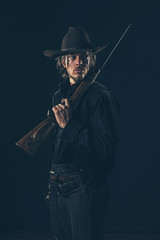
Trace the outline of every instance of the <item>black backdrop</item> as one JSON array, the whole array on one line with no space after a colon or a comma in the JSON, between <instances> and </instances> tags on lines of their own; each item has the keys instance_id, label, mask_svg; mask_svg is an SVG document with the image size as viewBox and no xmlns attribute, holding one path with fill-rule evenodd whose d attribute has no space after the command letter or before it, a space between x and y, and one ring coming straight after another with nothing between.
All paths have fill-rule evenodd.
<instances>
[{"instance_id":1,"label":"black backdrop","mask_svg":"<svg viewBox=\"0 0 160 240\"><path fill-rule=\"evenodd\" d=\"M34 157L30 157L14 145L16 141L46 117L47 110L51 105L51 95L57 88L60 78L55 67L55 63L45 58L42 53L44 49L59 49L62 37L67 31L69 26L83 26L89 34L95 47L110 42L109 48L97 56L97 61L100 65L130 22L133 25L97 80L114 92L120 101L121 107L119 127L120 131L120 139L116 156L115 167L109 179L109 199L106 220L106 231L142 231L153 232L160 231L160 195L159 186L160 182L159 125L160 116L159 111L159 104L160 100L159 91L160 84L159 51L160 34L159 25L160 21L158 1L136 0L120 1L116 0L96 1L65 1L4 1L0 3L1 60L1 166L0 183L1 187L0 210L0 222L2 229L19 229L48 230L49 222L48 210L45 205L44 197L47 191L49 150L47 145Z\"/></svg>"}]
</instances>

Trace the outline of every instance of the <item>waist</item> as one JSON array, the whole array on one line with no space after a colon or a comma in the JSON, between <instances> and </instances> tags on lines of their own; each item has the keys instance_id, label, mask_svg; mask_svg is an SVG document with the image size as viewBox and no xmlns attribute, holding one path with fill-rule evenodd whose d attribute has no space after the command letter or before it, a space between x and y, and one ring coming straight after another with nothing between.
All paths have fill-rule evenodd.
<instances>
[{"instance_id":1,"label":"waist","mask_svg":"<svg viewBox=\"0 0 160 240\"><path fill-rule=\"evenodd\" d=\"M50 188L52 192L56 193L56 195L63 195L68 193L72 191L75 191L83 186L87 184L87 180L83 172L83 169L79 169L76 165L56 164L58 165L54 165L54 166L50 172L50 178L49 180L50 184Z\"/></svg>"},{"instance_id":2,"label":"waist","mask_svg":"<svg viewBox=\"0 0 160 240\"><path fill-rule=\"evenodd\" d=\"M52 164L51 166L51 170L50 172L51 174L57 172L55 173L61 174L66 173L70 173L74 171L82 171L82 169L76 164L61 163L59 164Z\"/></svg>"}]
</instances>

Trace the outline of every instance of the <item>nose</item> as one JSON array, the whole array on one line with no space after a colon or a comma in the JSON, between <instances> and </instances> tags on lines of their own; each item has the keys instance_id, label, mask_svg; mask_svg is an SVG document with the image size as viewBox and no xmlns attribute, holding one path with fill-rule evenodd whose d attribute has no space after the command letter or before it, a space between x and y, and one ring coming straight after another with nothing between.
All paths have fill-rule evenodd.
<instances>
[{"instance_id":1,"label":"nose","mask_svg":"<svg viewBox=\"0 0 160 240\"><path fill-rule=\"evenodd\" d=\"M83 64L82 59L81 60L80 56L76 56L76 65L79 66Z\"/></svg>"}]
</instances>

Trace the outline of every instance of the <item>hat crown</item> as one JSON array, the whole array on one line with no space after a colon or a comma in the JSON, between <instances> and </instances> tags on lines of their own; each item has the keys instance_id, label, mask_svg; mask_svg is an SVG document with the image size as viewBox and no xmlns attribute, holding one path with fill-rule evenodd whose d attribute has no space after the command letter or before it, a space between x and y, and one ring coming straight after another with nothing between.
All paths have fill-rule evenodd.
<instances>
[{"instance_id":1,"label":"hat crown","mask_svg":"<svg viewBox=\"0 0 160 240\"><path fill-rule=\"evenodd\" d=\"M89 37L86 31L80 26L78 27L69 27L69 29L65 36L64 37L62 41L61 48L62 51L69 49L92 49L92 45Z\"/></svg>"},{"instance_id":2,"label":"hat crown","mask_svg":"<svg viewBox=\"0 0 160 240\"><path fill-rule=\"evenodd\" d=\"M51 50L46 50L43 52L45 56L50 58L54 57L57 58L57 57L69 54L78 53L76 52L92 51L94 54L99 52L106 48L108 44L106 44L100 47L94 48L93 47L91 43L90 39L87 32L83 29L84 28L80 26L78 27L69 27L69 29L68 31L63 38L61 46L61 50L55 50L49 49Z\"/></svg>"}]
</instances>

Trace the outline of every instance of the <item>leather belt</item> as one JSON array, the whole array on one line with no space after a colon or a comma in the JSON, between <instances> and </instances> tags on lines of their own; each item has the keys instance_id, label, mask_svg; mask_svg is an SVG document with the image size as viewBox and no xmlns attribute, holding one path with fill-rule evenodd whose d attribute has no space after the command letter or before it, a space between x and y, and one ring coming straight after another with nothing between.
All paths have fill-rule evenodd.
<instances>
[{"instance_id":1,"label":"leather belt","mask_svg":"<svg viewBox=\"0 0 160 240\"><path fill-rule=\"evenodd\" d=\"M53 194L58 195L64 195L69 194L73 192L78 190L80 188L86 184L85 180L83 178L80 174L79 172L73 172L70 174L59 174L55 172L51 172L50 175L50 189Z\"/></svg>"}]
</instances>

